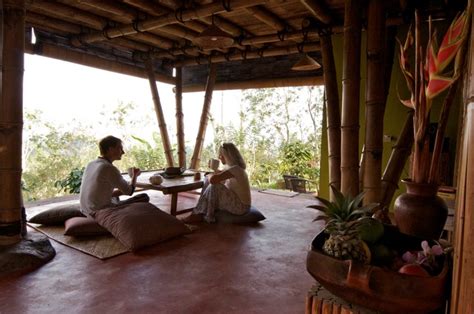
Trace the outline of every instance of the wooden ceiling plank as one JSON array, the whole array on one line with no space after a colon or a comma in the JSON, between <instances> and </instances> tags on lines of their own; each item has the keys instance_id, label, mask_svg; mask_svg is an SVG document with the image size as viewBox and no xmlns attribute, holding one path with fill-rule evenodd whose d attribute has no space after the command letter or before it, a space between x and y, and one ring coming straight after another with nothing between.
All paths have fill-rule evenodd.
<instances>
[{"instance_id":1,"label":"wooden ceiling plank","mask_svg":"<svg viewBox=\"0 0 474 314\"><path fill-rule=\"evenodd\" d=\"M146 0L121 0L127 4L135 7L150 15L155 16L159 16L175 12L174 10L158 4L150 2ZM181 24L182 25L197 32L203 32L208 26L204 24L197 21L188 21Z\"/></svg>"},{"instance_id":2,"label":"wooden ceiling plank","mask_svg":"<svg viewBox=\"0 0 474 314\"><path fill-rule=\"evenodd\" d=\"M179 18L173 13L169 13L165 15L133 24L130 24L112 28L105 31L97 32L90 34L84 34L78 38L81 42L88 43L129 35L151 30L168 25L202 18L227 11L227 9L232 10L242 9L253 6L266 3L271 0L233 0L230 8L226 8L223 3L212 3L193 10L183 10Z\"/></svg>"},{"instance_id":3,"label":"wooden ceiling plank","mask_svg":"<svg viewBox=\"0 0 474 314\"><path fill-rule=\"evenodd\" d=\"M330 13L328 9L324 7L321 3L323 1L311 0L301 0L301 2L313 16L323 23L328 25L331 24L332 20L333 20Z\"/></svg>"},{"instance_id":4,"label":"wooden ceiling plank","mask_svg":"<svg viewBox=\"0 0 474 314\"><path fill-rule=\"evenodd\" d=\"M287 25L279 18L274 14L262 6L256 6L254 7L250 7L245 9L256 18L267 25L274 29L278 31L282 31L287 29Z\"/></svg>"}]
</instances>

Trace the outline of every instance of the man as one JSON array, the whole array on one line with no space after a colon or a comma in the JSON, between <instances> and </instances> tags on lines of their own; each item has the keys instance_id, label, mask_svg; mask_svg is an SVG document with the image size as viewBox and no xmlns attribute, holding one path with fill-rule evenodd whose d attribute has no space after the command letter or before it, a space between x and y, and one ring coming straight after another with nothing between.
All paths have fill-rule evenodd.
<instances>
[{"instance_id":1,"label":"man","mask_svg":"<svg viewBox=\"0 0 474 314\"><path fill-rule=\"evenodd\" d=\"M95 160L89 163L84 172L81 185L80 198L81 211L88 216L94 216L94 212L101 209L113 207L124 204L136 202L146 202L150 200L146 194L140 194L121 202L117 199L121 195L132 195L134 191L137 178L141 172L139 168L131 168L131 183L124 180L119 170L113 165L113 161L120 160L124 153L122 142L120 139L113 136L108 136L99 141L100 156Z\"/></svg>"}]
</instances>

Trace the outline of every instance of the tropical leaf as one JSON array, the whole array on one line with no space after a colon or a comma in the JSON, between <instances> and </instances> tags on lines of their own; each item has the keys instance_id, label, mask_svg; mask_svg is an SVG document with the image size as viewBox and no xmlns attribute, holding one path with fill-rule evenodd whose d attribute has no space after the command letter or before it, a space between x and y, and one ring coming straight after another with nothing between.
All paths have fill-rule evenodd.
<instances>
[{"instance_id":1,"label":"tropical leaf","mask_svg":"<svg viewBox=\"0 0 474 314\"><path fill-rule=\"evenodd\" d=\"M308 206L307 207L307 208L311 208L325 212L327 209L327 207L326 206L316 205L310 205Z\"/></svg>"}]
</instances>

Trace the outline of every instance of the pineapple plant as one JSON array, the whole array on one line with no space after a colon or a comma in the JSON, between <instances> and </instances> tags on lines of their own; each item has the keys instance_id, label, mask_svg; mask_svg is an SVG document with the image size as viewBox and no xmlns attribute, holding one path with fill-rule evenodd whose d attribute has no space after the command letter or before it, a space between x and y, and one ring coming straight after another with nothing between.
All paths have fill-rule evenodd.
<instances>
[{"instance_id":1,"label":"pineapple plant","mask_svg":"<svg viewBox=\"0 0 474 314\"><path fill-rule=\"evenodd\" d=\"M348 259L360 261L367 264L370 263L371 255L369 248L366 242L361 239L359 231L370 215L373 208L379 204L371 204L364 206L359 206L365 193L363 192L353 198L344 196L343 194L331 185L333 191L335 196L335 201L331 202L319 197L315 197L323 204L307 206L321 211L322 215L317 216L313 221L324 220L326 224L325 228L325 232L329 234L329 238L324 242L323 249L324 253L333 257L344 260Z\"/></svg>"}]
</instances>

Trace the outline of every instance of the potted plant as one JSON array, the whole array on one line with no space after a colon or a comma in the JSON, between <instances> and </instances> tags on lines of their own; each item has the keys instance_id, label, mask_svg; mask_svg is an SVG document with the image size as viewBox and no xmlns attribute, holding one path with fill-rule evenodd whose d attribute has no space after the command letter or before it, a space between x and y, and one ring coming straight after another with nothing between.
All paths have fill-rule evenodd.
<instances>
[{"instance_id":1,"label":"potted plant","mask_svg":"<svg viewBox=\"0 0 474 314\"><path fill-rule=\"evenodd\" d=\"M438 259L438 249L431 240L432 246L418 238L400 233L397 228L391 225L385 225L368 216L375 204L361 207L362 193L354 198L344 196L336 189L331 186L335 197L334 203L318 197L317 198L322 204L310 206L322 212L315 220L325 220L325 229L315 237L307 256L307 270L322 286L335 295L351 303L386 313L427 313L443 306L446 299L448 266L444 259ZM424 264L432 267L425 271Z\"/></svg>"},{"instance_id":2,"label":"potted plant","mask_svg":"<svg viewBox=\"0 0 474 314\"><path fill-rule=\"evenodd\" d=\"M414 110L413 120L414 132L414 143L411 179L402 181L406 184L407 192L397 198L394 210L396 223L401 232L429 239L437 239L441 235L447 216L447 207L443 200L437 196L439 162L447 121L457 88L457 82L461 76L464 53L463 49L468 29L468 13L465 11L455 17L443 38L438 48L436 31L432 31L431 18L429 20L428 42L425 51L421 45L421 30L419 13L415 11L415 20L414 37L411 25L403 45L399 40L400 52L400 66L411 95L410 99L400 101L406 106ZM435 139L434 151L430 154L428 129L430 122L430 113L433 100L443 92L449 89L442 108ZM409 52L413 46L415 52L414 67L410 68L409 57Z\"/></svg>"}]
</instances>

